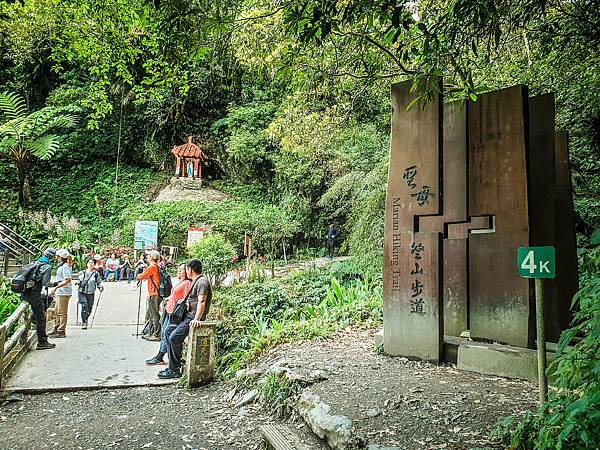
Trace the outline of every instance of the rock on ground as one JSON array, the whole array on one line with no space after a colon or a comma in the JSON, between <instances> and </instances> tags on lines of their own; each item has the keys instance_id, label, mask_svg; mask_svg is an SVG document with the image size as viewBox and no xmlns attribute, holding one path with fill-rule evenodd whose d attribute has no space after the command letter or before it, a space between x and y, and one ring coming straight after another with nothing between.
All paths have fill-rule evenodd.
<instances>
[{"instance_id":1,"label":"rock on ground","mask_svg":"<svg viewBox=\"0 0 600 450\"><path fill-rule=\"evenodd\" d=\"M264 355L253 367L265 369L274 366L285 366L294 371L320 370L326 373L326 379L311 385L309 390L330 407L329 415L346 416L352 423L353 436L359 438L372 448L439 449L502 448L489 439L489 434L495 423L507 415L521 416L527 410L536 410L537 387L529 382L482 375L458 370L452 365L440 366L374 353L374 331L358 331L347 330L326 340L283 345Z\"/></svg>"}]
</instances>

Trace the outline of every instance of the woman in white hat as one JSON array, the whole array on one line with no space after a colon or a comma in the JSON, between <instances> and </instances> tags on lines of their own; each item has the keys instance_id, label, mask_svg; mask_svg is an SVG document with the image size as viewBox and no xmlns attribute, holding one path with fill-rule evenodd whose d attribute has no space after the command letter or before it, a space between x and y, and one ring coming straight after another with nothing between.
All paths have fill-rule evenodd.
<instances>
[{"instance_id":1,"label":"woman in white hat","mask_svg":"<svg viewBox=\"0 0 600 450\"><path fill-rule=\"evenodd\" d=\"M71 267L73 259L66 249L58 249L55 254L60 258L59 266L57 272L55 286L48 292L52 296L57 296L56 301L58 324L55 329L48 337L55 338L61 338L66 337L66 331L68 307L69 300L72 295L72 272Z\"/></svg>"}]
</instances>

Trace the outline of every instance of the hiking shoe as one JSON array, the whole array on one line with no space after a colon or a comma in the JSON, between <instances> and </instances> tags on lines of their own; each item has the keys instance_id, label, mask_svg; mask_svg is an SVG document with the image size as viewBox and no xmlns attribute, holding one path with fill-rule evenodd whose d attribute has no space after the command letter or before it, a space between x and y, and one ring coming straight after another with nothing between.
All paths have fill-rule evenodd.
<instances>
[{"instance_id":1,"label":"hiking shoe","mask_svg":"<svg viewBox=\"0 0 600 450\"><path fill-rule=\"evenodd\" d=\"M148 341L161 341L161 338L158 336L151 335L147 335L144 339Z\"/></svg>"},{"instance_id":2,"label":"hiking shoe","mask_svg":"<svg viewBox=\"0 0 600 450\"><path fill-rule=\"evenodd\" d=\"M84 322L82 325L81 329L84 330L86 330L88 328L88 324Z\"/></svg>"},{"instance_id":3,"label":"hiking shoe","mask_svg":"<svg viewBox=\"0 0 600 450\"><path fill-rule=\"evenodd\" d=\"M63 332L60 332L56 330L54 331L47 336L50 338L65 338L66 336L67 335Z\"/></svg>"},{"instance_id":4,"label":"hiking shoe","mask_svg":"<svg viewBox=\"0 0 600 450\"><path fill-rule=\"evenodd\" d=\"M181 372L179 369L175 370L173 370L169 368L163 370L158 373L158 378L163 379L167 379L180 378L181 376Z\"/></svg>"},{"instance_id":5,"label":"hiking shoe","mask_svg":"<svg viewBox=\"0 0 600 450\"><path fill-rule=\"evenodd\" d=\"M56 347L56 344L50 343L46 341L47 342L39 342L37 343L36 350L52 349Z\"/></svg>"},{"instance_id":6,"label":"hiking shoe","mask_svg":"<svg viewBox=\"0 0 600 450\"><path fill-rule=\"evenodd\" d=\"M150 366L155 365L162 365L166 364L164 360L160 359L155 356L155 357L152 358L145 361L145 364Z\"/></svg>"}]
</instances>

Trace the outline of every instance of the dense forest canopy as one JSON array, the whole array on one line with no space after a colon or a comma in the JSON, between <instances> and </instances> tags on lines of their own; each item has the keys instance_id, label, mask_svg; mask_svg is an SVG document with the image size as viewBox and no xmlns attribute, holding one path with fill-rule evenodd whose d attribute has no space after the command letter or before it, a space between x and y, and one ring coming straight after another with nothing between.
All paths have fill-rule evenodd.
<instances>
[{"instance_id":1,"label":"dense forest canopy","mask_svg":"<svg viewBox=\"0 0 600 450\"><path fill-rule=\"evenodd\" d=\"M31 160L32 202L27 209L51 209L54 214L74 215L84 223L99 223L108 218L107 226L93 228L96 233L112 238L128 198L141 198L147 178L164 179L162 175L152 176L148 169L171 170L170 148L193 134L212 160L206 172L233 193L260 202L278 206L293 216L295 240L310 245L310 239L321 238L328 222L340 224L348 251L368 258L382 254L383 212L389 143L389 85L410 78L426 100L433 76L442 76L449 98L476 100L478 92L520 83L527 84L533 93L556 92L558 127L569 131L578 230L583 243L600 225L600 12L599 1L590 0L455 0L451 1L337 0L25 0L0 2L0 90L22 95L30 112L45 107L78 109L79 119L75 127L62 129L60 147L50 161ZM9 158L1 161L2 219L14 218L20 202L15 193L18 178ZM47 192L57 188L77 193L87 186L89 208L83 208L75 195L61 205ZM144 168L136 178L131 167Z\"/></svg>"}]
</instances>

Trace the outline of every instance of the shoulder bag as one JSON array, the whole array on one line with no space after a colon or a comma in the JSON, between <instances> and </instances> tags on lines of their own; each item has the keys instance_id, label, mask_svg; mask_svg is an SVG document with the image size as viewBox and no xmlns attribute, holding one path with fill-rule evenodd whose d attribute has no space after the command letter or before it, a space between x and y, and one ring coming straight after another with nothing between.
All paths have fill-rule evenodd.
<instances>
[{"instance_id":1,"label":"shoulder bag","mask_svg":"<svg viewBox=\"0 0 600 450\"><path fill-rule=\"evenodd\" d=\"M182 300L178 301L169 317L171 324L179 324L183 319L187 313L188 309L188 299L191 292L195 284L199 277L192 283L186 297Z\"/></svg>"}]
</instances>

